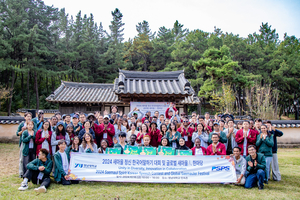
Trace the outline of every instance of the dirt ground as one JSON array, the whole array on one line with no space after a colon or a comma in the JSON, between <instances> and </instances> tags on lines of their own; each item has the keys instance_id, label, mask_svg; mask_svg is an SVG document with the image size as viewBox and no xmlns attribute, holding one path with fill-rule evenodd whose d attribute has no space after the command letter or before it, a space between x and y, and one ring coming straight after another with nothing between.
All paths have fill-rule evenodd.
<instances>
[{"instance_id":1,"label":"dirt ground","mask_svg":"<svg viewBox=\"0 0 300 200\"><path fill-rule=\"evenodd\" d=\"M19 152L19 148L18 144L10 145L12 144L3 144L3 142L0 146L0 177L5 176L13 175L14 174L18 174Z\"/></svg>"}]
</instances>

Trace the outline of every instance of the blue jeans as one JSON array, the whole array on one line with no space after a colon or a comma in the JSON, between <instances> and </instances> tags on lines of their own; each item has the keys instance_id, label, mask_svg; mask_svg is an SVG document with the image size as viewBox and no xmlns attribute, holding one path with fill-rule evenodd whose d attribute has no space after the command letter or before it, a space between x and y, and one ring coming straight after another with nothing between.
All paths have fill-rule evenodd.
<instances>
[{"instance_id":1,"label":"blue jeans","mask_svg":"<svg viewBox=\"0 0 300 200\"><path fill-rule=\"evenodd\" d=\"M270 175L270 167L273 157L265 157L266 161L266 167L267 175L266 180L268 180Z\"/></svg>"},{"instance_id":2,"label":"blue jeans","mask_svg":"<svg viewBox=\"0 0 300 200\"><path fill-rule=\"evenodd\" d=\"M259 181L259 185L262 186L264 186L265 173L265 171L261 169L258 169L257 173L255 174L248 174L247 179L246 177L245 188L251 188L257 185L257 181Z\"/></svg>"}]
</instances>

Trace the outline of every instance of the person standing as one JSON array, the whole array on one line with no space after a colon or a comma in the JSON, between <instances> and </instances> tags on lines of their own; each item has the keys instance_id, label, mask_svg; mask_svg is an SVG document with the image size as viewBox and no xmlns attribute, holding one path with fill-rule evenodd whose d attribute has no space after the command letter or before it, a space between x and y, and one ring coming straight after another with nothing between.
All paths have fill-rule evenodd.
<instances>
[{"instance_id":1,"label":"person standing","mask_svg":"<svg viewBox=\"0 0 300 200\"><path fill-rule=\"evenodd\" d=\"M157 122L157 126L160 131L161 129L160 128L162 123L163 125L165 118L163 114L160 114L158 119Z\"/></svg>"},{"instance_id":2,"label":"person standing","mask_svg":"<svg viewBox=\"0 0 300 200\"><path fill-rule=\"evenodd\" d=\"M131 135L137 135L138 134L137 127L135 122L134 122L130 124L130 131L127 132L127 134L126 139L128 143L130 140Z\"/></svg>"},{"instance_id":3,"label":"person standing","mask_svg":"<svg viewBox=\"0 0 300 200\"><path fill-rule=\"evenodd\" d=\"M72 124L74 128L74 135L78 136L81 129L81 126L79 124L79 119L78 115L74 114L76 115L73 115L72 120Z\"/></svg>"},{"instance_id":4,"label":"person standing","mask_svg":"<svg viewBox=\"0 0 300 200\"><path fill-rule=\"evenodd\" d=\"M69 136L66 132L65 128L63 124L65 122L59 121L57 124L57 126L55 132L53 132L51 138L52 154L54 155L57 150L59 149L58 147L58 143L60 140L64 140L68 146L70 144L70 140Z\"/></svg>"},{"instance_id":5,"label":"person standing","mask_svg":"<svg viewBox=\"0 0 300 200\"><path fill-rule=\"evenodd\" d=\"M22 177L25 172L23 170L23 148L22 135L25 130L27 130L27 125L32 119L32 113L28 112L27 111L24 115L25 121L20 123L20 125L18 127L16 134L19 138L19 149L20 147L19 154L19 176ZM34 129L36 132L36 126L35 124Z\"/></svg>"},{"instance_id":6,"label":"person standing","mask_svg":"<svg viewBox=\"0 0 300 200\"><path fill-rule=\"evenodd\" d=\"M194 131L192 138L192 141L195 143L196 138L199 138L201 141L201 147L207 148L208 146L208 136L209 136L205 130L205 128L203 124L202 123L198 123L200 124L197 124L197 128L195 133Z\"/></svg>"},{"instance_id":7,"label":"person standing","mask_svg":"<svg viewBox=\"0 0 300 200\"><path fill-rule=\"evenodd\" d=\"M215 122L213 125L213 133L212 131L209 135L208 143L211 144L212 142L212 134L216 133L217 134L219 135L219 142L223 143L224 145L227 141L227 137L225 133L221 130L220 129L220 124Z\"/></svg>"},{"instance_id":8,"label":"person standing","mask_svg":"<svg viewBox=\"0 0 300 200\"><path fill-rule=\"evenodd\" d=\"M143 145L144 144L143 137L148 134L149 130L147 125L145 123L143 124L142 125L141 131L137 134L137 140L136 140L139 146Z\"/></svg>"},{"instance_id":9,"label":"person standing","mask_svg":"<svg viewBox=\"0 0 300 200\"><path fill-rule=\"evenodd\" d=\"M33 118L32 121L36 124L37 130L41 129L42 127L42 125L44 121L44 112L43 110L39 110L38 113L38 117Z\"/></svg>"},{"instance_id":10,"label":"person standing","mask_svg":"<svg viewBox=\"0 0 300 200\"><path fill-rule=\"evenodd\" d=\"M179 146L179 140L181 137L181 136L180 132L176 131L176 124L173 122L172 122L169 127L169 129L166 135L166 136L169 140L169 143L171 147L176 148Z\"/></svg>"},{"instance_id":11,"label":"person standing","mask_svg":"<svg viewBox=\"0 0 300 200\"><path fill-rule=\"evenodd\" d=\"M105 139L109 142L109 146L112 147L113 145L113 138L115 135L115 131L114 124L113 126L110 122L109 124L109 116L107 115L104 116L104 120L103 124L100 125L100 130L99 132L100 140Z\"/></svg>"},{"instance_id":12,"label":"person standing","mask_svg":"<svg viewBox=\"0 0 300 200\"><path fill-rule=\"evenodd\" d=\"M91 126L93 122L91 121L87 121L83 123L83 127L85 127L80 131L78 136L81 142L83 139L83 135L84 137L85 133L90 133L92 136L94 141L95 139L96 141L95 133Z\"/></svg>"},{"instance_id":13,"label":"person standing","mask_svg":"<svg viewBox=\"0 0 300 200\"><path fill-rule=\"evenodd\" d=\"M250 145L255 145L256 140L256 136L255 132L254 132L250 129L250 125L249 121L244 121L243 124L243 129L238 130L236 134L235 139L238 145L241 149L242 150L242 154L245 158L248 154L247 147Z\"/></svg>"},{"instance_id":14,"label":"person standing","mask_svg":"<svg viewBox=\"0 0 300 200\"><path fill-rule=\"evenodd\" d=\"M268 129L272 135L274 140L274 144L272 150L272 160L271 164L272 170L272 177L274 181L280 181L281 179L281 175L279 169L277 153L277 137L279 137L283 136L283 132L277 129L275 129L274 125L273 127L271 121L267 121L266 124L268 127Z\"/></svg>"},{"instance_id":15,"label":"person standing","mask_svg":"<svg viewBox=\"0 0 300 200\"><path fill-rule=\"evenodd\" d=\"M190 148L194 147L193 146L192 137L194 130L194 129L189 127L189 122L188 118L184 118L183 120L183 124L176 130L180 133L181 133L181 137L185 139L186 146Z\"/></svg>"},{"instance_id":16,"label":"person standing","mask_svg":"<svg viewBox=\"0 0 300 200\"><path fill-rule=\"evenodd\" d=\"M118 137L121 132L125 132L126 133L127 131L125 126L123 126L123 118L119 118L118 120L117 118L117 122L114 126L115 132L115 136L117 139L119 144L120 140L119 142L119 137Z\"/></svg>"},{"instance_id":17,"label":"person standing","mask_svg":"<svg viewBox=\"0 0 300 200\"><path fill-rule=\"evenodd\" d=\"M247 176L244 188L251 188L256 186L258 181L258 189L260 190L264 189L264 181L266 172L265 171L266 167L266 163L265 156L262 154L256 152L256 146L254 145L249 145L248 148L248 154L250 154L246 157L247 167L247 173L246 171Z\"/></svg>"},{"instance_id":18,"label":"person standing","mask_svg":"<svg viewBox=\"0 0 300 200\"><path fill-rule=\"evenodd\" d=\"M226 155L231 155L233 152L233 147L234 149L237 145L238 146L236 141L235 138L236 134L238 130L234 128L234 120L230 118L227 123L228 123L228 128L224 130L225 135L226 133L227 138L227 142L225 143L226 151Z\"/></svg>"},{"instance_id":19,"label":"person standing","mask_svg":"<svg viewBox=\"0 0 300 200\"><path fill-rule=\"evenodd\" d=\"M168 108L166 109L165 114L165 118L167 119L171 119L173 115L173 111L175 113L177 111L176 106L177 105L171 102L170 103L170 104Z\"/></svg>"},{"instance_id":20,"label":"person standing","mask_svg":"<svg viewBox=\"0 0 300 200\"><path fill-rule=\"evenodd\" d=\"M36 132L35 142L37 146L36 149L36 154L37 156L42 148L47 150L48 151L48 155L50 156L52 151L51 146L51 139L52 133L49 120L48 122L47 120L46 122L44 122L41 129Z\"/></svg>"},{"instance_id":21,"label":"person standing","mask_svg":"<svg viewBox=\"0 0 300 200\"><path fill-rule=\"evenodd\" d=\"M27 170L27 164L36 158L36 151L35 153L36 146L35 141L36 131L32 128L34 127L34 123L33 121L29 121L29 122L27 125L27 130L26 130L22 133L23 151L22 150L23 158L23 172L26 172Z\"/></svg>"},{"instance_id":22,"label":"person standing","mask_svg":"<svg viewBox=\"0 0 300 200\"><path fill-rule=\"evenodd\" d=\"M51 129L52 132L55 132L58 121L58 119L55 115L53 116L52 116L50 121Z\"/></svg>"},{"instance_id":23,"label":"person standing","mask_svg":"<svg viewBox=\"0 0 300 200\"><path fill-rule=\"evenodd\" d=\"M161 131L157 129L157 125L156 122L151 122L150 127L150 129L148 135L149 135L151 140L150 141L150 145L153 147L158 147L161 141L161 137L162 139L160 132Z\"/></svg>"},{"instance_id":24,"label":"person standing","mask_svg":"<svg viewBox=\"0 0 300 200\"><path fill-rule=\"evenodd\" d=\"M264 124L262 125L261 126L261 131L260 135L257 136L256 146L259 148L259 151L257 151L265 156L266 164L266 178L265 182L267 183L269 178L270 172L270 167L272 160L272 147L274 146L274 142L273 135L268 131L267 127L268 126Z\"/></svg>"}]
</instances>

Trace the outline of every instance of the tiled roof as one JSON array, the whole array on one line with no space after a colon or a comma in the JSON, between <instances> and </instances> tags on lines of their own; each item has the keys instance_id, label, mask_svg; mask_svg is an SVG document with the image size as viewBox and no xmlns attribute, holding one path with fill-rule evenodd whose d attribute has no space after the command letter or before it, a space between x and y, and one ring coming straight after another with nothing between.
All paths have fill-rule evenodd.
<instances>
[{"instance_id":1,"label":"tiled roof","mask_svg":"<svg viewBox=\"0 0 300 200\"><path fill-rule=\"evenodd\" d=\"M24 117L18 117L4 116L0 116L0 124L18 124L22 122L23 121L25 121Z\"/></svg>"},{"instance_id":2,"label":"tiled roof","mask_svg":"<svg viewBox=\"0 0 300 200\"><path fill-rule=\"evenodd\" d=\"M108 84L88 83L84 83L68 82L62 81L61 86L55 90L54 94L52 94L45 99L50 102L69 103L120 103L118 97L115 93L113 89L113 84ZM187 96L179 103L186 104L199 104L200 102L197 96Z\"/></svg>"},{"instance_id":3,"label":"tiled roof","mask_svg":"<svg viewBox=\"0 0 300 200\"><path fill-rule=\"evenodd\" d=\"M149 72L133 71L119 70L119 78L115 78L115 92L118 94L160 94L164 94L185 96L189 96L195 93L187 79L185 79L183 70L179 71L161 72Z\"/></svg>"},{"instance_id":4,"label":"tiled roof","mask_svg":"<svg viewBox=\"0 0 300 200\"><path fill-rule=\"evenodd\" d=\"M51 109L52 110L44 109L40 109L44 111L44 113L54 113L59 112L59 110L55 110ZM24 113L28 111L29 110L33 110L35 109L31 109L21 108L23 109L19 109L15 112L22 113ZM38 111L37 109L36 112Z\"/></svg>"},{"instance_id":5,"label":"tiled roof","mask_svg":"<svg viewBox=\"0 0 300 200\"><path fill-rule=\"evenodd\" d=\"M118 97L113 91L113 84L88 83L84 83L70 82L62 81L60 87L55 90L53 95L52 93L48 98L45 99L50 102L69 103L116 103L120 101L118 101Z\"/></svg>"}]
</instances>

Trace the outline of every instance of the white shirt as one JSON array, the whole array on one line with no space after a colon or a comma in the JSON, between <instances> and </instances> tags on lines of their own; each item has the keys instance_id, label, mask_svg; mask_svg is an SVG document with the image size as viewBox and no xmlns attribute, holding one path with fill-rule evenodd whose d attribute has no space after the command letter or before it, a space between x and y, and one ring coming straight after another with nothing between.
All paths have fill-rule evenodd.
<instances>
[{"instance_id":1,"label":"white shirt","mask_svg":"<svg viewBox=\"0 0 300 200\"><path fill-rule=\"evenodd\" d=\"M247 152L246 154L247 150L247 138L244 138L243 149L243 155L246 156ZM250 130L249 128L246 135L248 136L246 137L248 137ZM244 134L244 129L243 132Z\"/></svg>"},{"instance_id":2,"label":"white shirt","mask_svg":"<svg viewBox=\"0 0 300 200\"><path fill-rule=\"evenodd\" d=\"M195 155L203 155L203 152L201 146L199 149L195 148Z\"/></svg>"},{"instance_id":3,"label":"white shirt","mask_svg":"<svg viewBox=\"0 0 300 200\"><path fill-rule=\"evenodd\" d=\"M63 153L59 152L61 156L63 169L66 174L68 174L69 163L68 160L66 153L64 151Z\"/></svg>"},{"instance_id":4,"label":"white shirt","mask_svg":"<svg viewBox=\"0 0 300 200\"><path fill-rule=\"evenodd\" d=\"M42 148L44 148L48 150L49 152L49 144L47 140L48 139L45 139L42 144ZM45 138L45 135L48 134L49 134L47 129L46 133L43 129L42 134L42 136L40 137Z\"/></svg>"}]
</instances>

